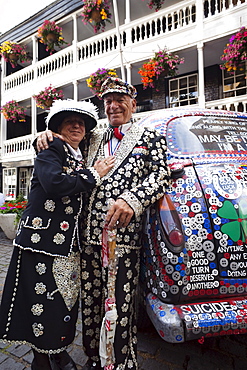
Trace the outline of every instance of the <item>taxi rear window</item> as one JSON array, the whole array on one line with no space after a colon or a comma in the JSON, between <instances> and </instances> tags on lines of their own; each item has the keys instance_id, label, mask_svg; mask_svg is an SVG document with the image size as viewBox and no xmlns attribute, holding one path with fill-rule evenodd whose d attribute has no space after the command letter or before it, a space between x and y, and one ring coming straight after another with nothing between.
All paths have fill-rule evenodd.
<instances>
[{"instance_id":1,"label":"taxi rear window","mask_svg":"<svg viewBox=\"0 0 247 370\"><path fill-rule=\"evenodd\" d=\"M212 153L225 151L227 152L238 151L247 151L247 119L241 118L205 116L186 116L172 119L168 124L166 137L167 139L167 144L170 151L176 154L187 155L197 155L200 153Z\"/></svg>"}]
</instances>

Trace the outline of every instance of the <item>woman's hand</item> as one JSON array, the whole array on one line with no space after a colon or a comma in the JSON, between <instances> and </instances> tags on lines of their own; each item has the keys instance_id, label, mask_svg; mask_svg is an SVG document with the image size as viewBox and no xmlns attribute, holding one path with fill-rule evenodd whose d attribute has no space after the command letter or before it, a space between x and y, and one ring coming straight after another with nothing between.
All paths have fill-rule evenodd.
<instances>
[{"instance_id":1,"label":"woman's hand","mask_svg":"<svg viewBox=\"0 0 247 370\"><path fill-rule=\"evenodd\" d=\"M114 155L109 157L102 160L97 160L94 165L94 169L98 172L99 176L102 177L106 175L114 165L115 159Z\"/></svg>"}]
</instances>

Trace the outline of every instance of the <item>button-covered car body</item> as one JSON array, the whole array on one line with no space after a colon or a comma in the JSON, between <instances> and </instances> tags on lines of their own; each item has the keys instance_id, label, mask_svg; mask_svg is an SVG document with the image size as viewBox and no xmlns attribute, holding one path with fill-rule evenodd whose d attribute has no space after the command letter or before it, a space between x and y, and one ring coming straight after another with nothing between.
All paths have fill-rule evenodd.
<instances>
[{"instance_id":1,"label":"button-covered car body","mask_svg":"<svg viewBox=\"0 0 247 370\"><path fill-rule=\"evenodd\" d=\"M206 338L221 335L247 333L247 114L214 110L192 109L167 109L162 112L150 114L140 121L140 125L154 128L167 138L167 159L172 173L170 185L162 199L148 210L144 230L143 251L141 269L141 285L145 294L147 313L161 337L168 342L177 343L194 339L202 341Z\"/></svg>"}]
</instances>

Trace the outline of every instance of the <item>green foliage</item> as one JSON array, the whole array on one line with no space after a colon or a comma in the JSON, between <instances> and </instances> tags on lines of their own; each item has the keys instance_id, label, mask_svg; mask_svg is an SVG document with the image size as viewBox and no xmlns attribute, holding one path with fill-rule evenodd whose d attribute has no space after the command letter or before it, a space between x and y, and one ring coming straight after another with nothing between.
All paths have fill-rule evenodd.
<instances>
[{"instance_id":1,"label":"green foliage","mask_svg":"<svg viewBox=\"0 0 247 370\"><path fill-rule=\"evenodd\" d=\"M19 194L15 200L7 201L1 206L0 207L0 214L4 214L15 213L16 215L15 223L18 223L26 207L28 201L24 198L22 194Z\"/></svg>"}]
</instances>

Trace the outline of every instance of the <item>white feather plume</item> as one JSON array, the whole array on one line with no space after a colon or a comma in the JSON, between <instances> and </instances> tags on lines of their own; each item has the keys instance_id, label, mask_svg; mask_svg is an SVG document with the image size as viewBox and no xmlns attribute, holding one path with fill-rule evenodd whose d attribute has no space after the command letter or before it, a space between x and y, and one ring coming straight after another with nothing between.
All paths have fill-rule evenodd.
<instances>
[{"instance_id":1,"label":"white feather plume","mask_svg":"<svg viewBox=\"0 0 247 370\"><path fill-rule=\"evenodd\" d=\"M56 100L54 101L52 107L51 105L50 111L46 118L47 125L52 116L60 112L65 111L76 111L74 112L82 111L81 113L87 114L87 111L91 116L92 114L97 121L98 117L98 108L93 103L84 101L77 101L69 99L66 100Z\"/></svg>"}]
</instances>

